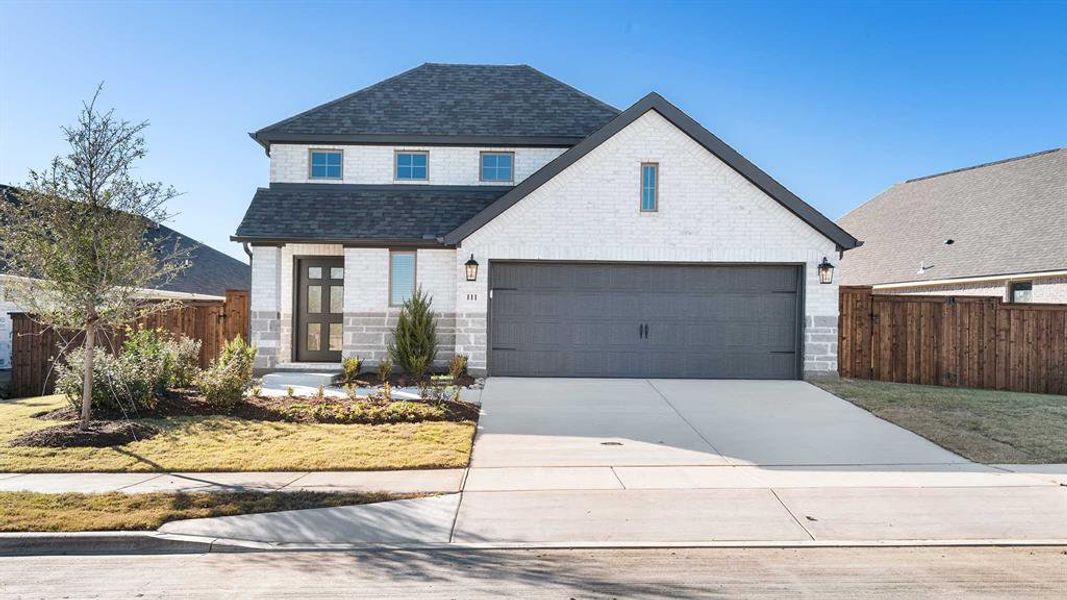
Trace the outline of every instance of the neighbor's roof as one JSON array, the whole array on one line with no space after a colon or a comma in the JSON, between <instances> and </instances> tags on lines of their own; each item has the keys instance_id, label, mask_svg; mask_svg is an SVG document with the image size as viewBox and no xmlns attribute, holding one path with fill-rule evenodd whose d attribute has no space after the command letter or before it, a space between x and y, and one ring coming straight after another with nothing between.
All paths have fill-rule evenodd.
<instances>
[{"instance_id":1,"label":"neighbor's roof","mask_svg":"<svg viewBox=\"0 0 1067 600\"><path fill-rule=\"evenodd\" d=\"M1067 147L914 179L897 184L841 218L838 223L865 241L863 246L848 253L843 261L842 284L865 285L1037 272L1067 269ZM920 263L926 270L919 275Z\"/></svg>"},{"instance_id":2,"label":"neighbor's roof","mask_svg":"<svg viewBox=\"0 0 1067 600\"><path fill-rule=\"evenodd\" d=\"M464 65L427 63L375 84L264 128L251 135L267 149L270 143L448 143L568 146L589 135L617 115L618 110L527 65Z\"/></svg>"},{"instance_id":3,"label":"neighbor's roof","mask_svg":"<svg viewBox=\"0 0 1067 600\"><path fill-rule=\"evenodd\" d=\"M438 239L472 217L508 191L511 187L273 183L270 187L258 189L233 239L238 241L266 243L292 241L312 241L346 243L358 242L439 245Z\"/></svg>"},{"instance_id":4,"label":"neighbor's roof","mask_svg":"<svg viewBox=\"0 0 1067 600\"><path fill-rule=\"evenodd\" d=\"M168 283L152 288L167 291L222 296L227 289L250 289L250 268L248 264L227 255L163 225L159 225L149 230L146 235L155 243L175 244L180 248L189 250L190 266ZM18 188L0 184L0 198L4 201L16 201L18 197ZM0 274L7 271L6 265L0 260Z\"/></svg>"}]
</instances>

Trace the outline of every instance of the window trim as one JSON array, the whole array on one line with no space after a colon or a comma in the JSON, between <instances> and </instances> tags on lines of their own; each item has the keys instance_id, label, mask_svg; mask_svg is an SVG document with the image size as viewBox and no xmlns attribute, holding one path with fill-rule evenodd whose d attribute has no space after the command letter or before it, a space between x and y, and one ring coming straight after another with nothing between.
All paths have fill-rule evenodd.
<instances>
[{"instance_id":1,"label":"window trim","mask_svg":"<svg viewBox=\"0 0 1067 600\"><path fill-rule=\"evenodd\" d=\"M653 213L658 212L659 204L660 172L658 162L642 162L640 166L639 175L639 204L640 212L645 213ZM646 167L654 167L655 179L653 187L653 207L647 210L644 205L644 196L645 186L644 175Z\"/></svg>"},{"instance_id":2,"label":"window trim","mask_svg":"<svg viewBox=\"0 0 1067 600\"><path fill-rule=\"evenodd\" d=\"M393 168L394 177L393 178L394 182L429 182L430 176L430 171L429 150L414 150L394 149ZM426 156L426 174L425 178L399 178L399 170L398 157L402 154L420 154Z\"/></svg>"},{"instance_id":3,"label":"window trim","mask_svg":"<svg viewBox=\"0 0 1067 600\"><path fill-rule=\"evenodd\" d=\"M479 152L479 181L486 183L513 183L515 180L515 151L504 151L484 150ZM484 173L484 157L487 155L506 155L510 156L511 162L510 175L510 179L486 179Z\"/></svg>"},{"instance_id":4,"label":"window trim","mask_svg":"<svg viewBox=\"0 0 1067 600\"><path fill-rule=\"evenodd\" d=\"M320 181L324 180L331 181L339 181L343 180L344 174L344 148L308 148L307 161L307 176L309 180L315 180ZM333 153L340 154L341 158L340 165L340 175L336 177L323 176L321 177L313 175L313 153Z\"/></svg>"},{"instance_id":5,"label":"window trim","mask_svg":"<svg viewBox=\"0 0 1067 600\"><path fill-rule=\"evenodd\" d=\"M392 295L394 278L393 267L393 255L411 255L413 259L412 280L412 294L417 289L418 281L418 259L416 250L398 249L390 249L388 261L388 274L387 303L390 308L398 307L402 307L404 303L394 304Z\"/></svg>"},{"instance_id":6,"label":"window trim","mask_svg":"<svg viewBox=\"0 0 1067 600\"><path fill-rule=\"evenodd\" d=\"M1014 304L1027 304L1032 303L1033 281L1031 280L1020 280L1016 281L1008 281L1008 293L1009 303ZM1027 301L1017 302L1015 298L1016 285L1025 285L1028 289L1025 291L1029 291L1031 300Z\"/></svg>"}]
</instances>

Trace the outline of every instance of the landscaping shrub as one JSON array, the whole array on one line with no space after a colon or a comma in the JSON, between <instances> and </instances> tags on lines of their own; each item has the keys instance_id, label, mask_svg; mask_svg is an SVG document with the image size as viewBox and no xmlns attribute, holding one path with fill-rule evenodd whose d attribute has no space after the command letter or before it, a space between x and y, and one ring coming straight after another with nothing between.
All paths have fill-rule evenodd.
<instances>
[{"instance_id":1,"label":"landscaping shrub","mask_svg":"<svg viewBox=\"0 0 1067 600\"><path fill-rule=\"evenodd\" d=\"M192 386L200 372L199 363L201 348L201 341L184 336L180 336L170 342L168 348L172 356L172 369L170 386L180 388L186 388Z\"/></svg>"},{"instance_id":2,"label":"landscaping shrub","mask_svg":"<svg viewBox=\"0 0 1067 600\"><path fill-rule=\"evenodd\" d=\"M409 422L436 421L452 420L448 412L443 406L421 402L399 401L382 403L369 401L349 402L336 401L328 402L289 405L281 410L286 420L298 422L311 422L341 424L379 424Z\"/></svg>"},{"instance_id":3,"label":"landscaping shrub","mask_svg":"<svg viewBox=\"0 0 1067 600\"><path fill-rule=\"evenodd\" d=\"M112 355L99 346L94 351L92 397L92 407L109 412L124 413L133 413L151 408L154 404L154 399L151 375L138 371L135 363L122 356ZM63 394L76 411L80 410L85 358L84 347L79 347L67 353L64 360L55 365L55 388L58 393Z\"/></svg>"},{"instance_id":4,"label":"landscaping shrub","mask_svg":"<svg viewBox=\"0 0 1067 600\"><path fill-rule=\"evenodd\" d=\"M138 328L129 330L120 353L120 358L129 363L131 375L135 375L141 381L131 382L139 388L146 387L151 395L162 394L171 382L174 370L175 354L170 346L172 341L170 334L161 329Z\"/></svg>"},{"instance_id":5,"label":"landscaping shrub","mask_svg":"<svg viewBox=\"0 0 1067 600\"><path fill-rule=\"evenodd\" d=\"M357 356L355 357L348 357L343 360L342 364L344 384L351 384L355 382L362 370L364 360Z\"/></svg>"},{"instance_id":6,"label":"landscaping shrub","mask_svg":"<svg viewBox=\"0 0 1067 600\"><path fill-rule=\"evenodd\" d=\"M422 291L420 286L404 304L401 310L389 350L390 357L407 373L416 379L421 380L436 357L437 347L436 321L432 311L432 299Z\"/></svg>"},{"instance_id":7,"label":"landscaping shrub","mask_svg":"<svg viewBox=\"0 0 1067 600\"><path fill-rule=\"evenodd\" d=\"M209 403L223 410L229 410L240 401L245 390L250 386L252 381L256 349L248 344L239 336L225 345L220 355L197 379L197 385Z\"/></svg>"},{"instance_id":8,"label":"landscaping shrub","mask_svg":"<svg viewBox=\"0 0 1067 600\"><path fill-rule=\"evenodd\" d=\"M468 357L462 354L456 354L450 362L449 373L453 380L456 380L467 373Z\"/></svg>"}]
</instances>

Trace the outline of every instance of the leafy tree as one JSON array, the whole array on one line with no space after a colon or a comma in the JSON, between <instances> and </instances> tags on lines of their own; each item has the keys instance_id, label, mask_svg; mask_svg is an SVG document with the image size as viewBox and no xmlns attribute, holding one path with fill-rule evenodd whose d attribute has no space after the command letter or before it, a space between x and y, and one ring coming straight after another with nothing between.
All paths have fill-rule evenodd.
<instances>
[{"instance_id":1,"label":"leafy tree","mask_svg":"<svg viewBox=\"0 0 1067 600\"><path fill-rule=\"evenodd\" d=\"M98 335L129 323L151 312L173 308L168 303L146 301L143 290L160 287L188 266L188 249L161 232L157 225L170 217L165 205L178 194L174 189L157 182L141 182L131 174L136 162L147 154L143 134L149 123L134 124L116 117L113 110L102 111L96 108L102 85L88 102L84 102L76 123L62 128L70 153L55 157L46 169L30 171L28 182L14 200L0 203L0 254L6 262L9 279L8 297L42 323L64 331L83 332L85 353L81 408L81 429L87 429L91 413L94 351Z\"/></svg>"},{"instance_id":2,"label":"leafy tree","mask_svg":"<svg viewBox=\"0 0 1067 600\"><path fill-rule=\"evenodd\" d=\"M432 298L424 293L420 286L403 305L394 332L394 338L389 347L389 353L393 360L416 379L421 380L436 358L437 348L436 320L432 311Z\"/></svg>"}]
</instances>

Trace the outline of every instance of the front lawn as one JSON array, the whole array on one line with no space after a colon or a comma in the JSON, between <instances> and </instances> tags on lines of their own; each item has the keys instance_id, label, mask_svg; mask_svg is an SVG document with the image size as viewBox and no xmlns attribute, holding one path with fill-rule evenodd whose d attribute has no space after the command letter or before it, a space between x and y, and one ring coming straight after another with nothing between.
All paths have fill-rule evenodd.
<instances>
[{"instance_id":1,"label":"front lawn","mask_svg":"<svg viewBox=\"0 0 1067 600\"><path fill-rule=\"evenodd\" d=\"M35 418L34 414L63 407L67 403L61 395L0 401L0 472L260 471L343 470L378 470L464 467L468 462L475 425L471 422L442 421L372 425L350 424L301 423L244 419L222 415L178 416L136 420L162 431L153 437L119 446L53 448L10 445L11 440L27 432L56 425L57 421Z\"/></svg>"},{"instance_id":2,"label":"front lawn","mask_svg":"<svg viewBox=\"0 0 1067 600\"><path fill-rule=\"evenodd\" d=\"M0 531L7 532L139 530L155 530L166 522L175 520L354 505L412 497L378 493L262 492L222 492L125 494L118 492L99 494L53 494L30 492L0 492Z\"/></svg>"},{"instance_id":3,"label":"front lawn","mask_svg":"<svg viewBox=\"0 0 1067 600\"><path fill-rule=\"evenodd\" d=\"M1004 463L1025 463L1034 464L1067 462L1067 396L943 387L846 379L812 382L824 389L865 409L882 418L916 433L970 460L989 464Z\"/></svg>"}]
</instances>

